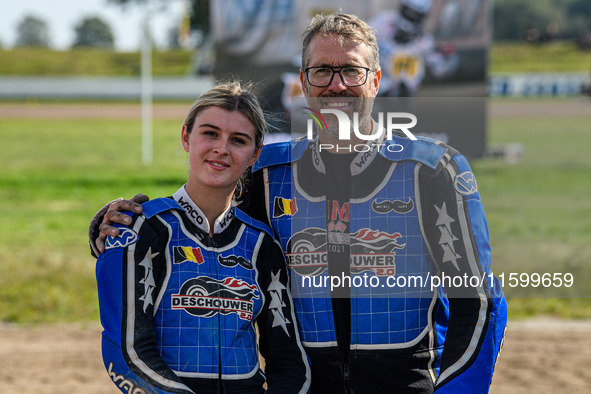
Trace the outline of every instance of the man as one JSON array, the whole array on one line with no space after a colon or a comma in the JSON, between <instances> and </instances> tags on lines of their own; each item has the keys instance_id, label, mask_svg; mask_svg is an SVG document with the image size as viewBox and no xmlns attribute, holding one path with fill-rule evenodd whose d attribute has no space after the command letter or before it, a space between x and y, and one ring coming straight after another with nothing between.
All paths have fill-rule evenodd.
<instances>
[{"instance_id":1,"label":"man","mask_svg":"<svg viewBox=\"0 0 591 394\"><path fill-rule=\"evenodd\" d=\"M380 51L380 63L384 73L381 83L380 96L395 97L411 97L416 95L421 86L427 69L436 78L445 78L455 71L458 65L459 57L452 45L446 45L441 48L437 48L433 36L424 30L424 23L431 8L432 0L402 0L397 10L385 10L376 15L369 23L376 31L377 39Z\"/></svg>"},{"instance_id":2,"label":"man","mask_svg":"<svg viewBox=\"0 0 591 394\"><path fill-rule=\"evenodd\" d=\"M253 170L253 180L242 208L255 217L270 223L288 258L300 335L312 365L312 393L477 393L488 392L496 359L501 347L507 315L505 298L490 269L490 251L486 221L474 177L466 160L452 148L431 140L412 140L398 135L371 146L365 139L355 135L346 143L367 146L358 153L345 149L336 116L326 115L324 127L318 129L318 139L311 141L307 139L265 146ZM373 98L377 95L381 74L375 36L367 24L353 15L338 13L313 17L304 33L300 79L311 111L355 115L354 127L362 135L378 134L380 126L369 116ZM104 234L115 235L108 223L123 221L122 209L139 209L136 203L122 201L110 208L101 227ZM403 280L421 280L449 278L445 286L403 286ZM483 278L474 285L454 281L463 278ZM371 282L357 287L361 279Z\"/></svg>"}]
</instances>

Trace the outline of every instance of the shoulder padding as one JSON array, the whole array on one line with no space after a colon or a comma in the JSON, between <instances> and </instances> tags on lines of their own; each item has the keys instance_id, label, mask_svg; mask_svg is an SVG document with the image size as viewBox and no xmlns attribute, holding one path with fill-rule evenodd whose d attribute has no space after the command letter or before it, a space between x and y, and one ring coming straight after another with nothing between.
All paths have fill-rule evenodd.
<instances>
[{"instance_id":1,"label":"shoulder padding","mask_svg":"<svg viewBox=\"0 0 591 394\"><path fill-rule=\"evenodd\" d=\"M432 139L419 136L417 140L411 140L407 138L392 136L392 140L386 140L381 148L382 155L388 159L394 161L413 160L424 164L435 169L447 151L447 147ZM264 145L259 158L253 167L253 171L272 166L289 164L299 159L303 154L309 145L309 140L304 138L300 139Z\"/></svg>"},{"instance_id":2,"label":"shoulder padding","mask_svg":"<svg viewBox=\"0 0 591 394\"><path fill-rule=\"evenodd\" d=\"M267 224L251 217L238 208L235 208L235 217L241 221L249 226L266 233L273 239L274 239L273 231L271 229Z\"/></svg>"},{"instance_id":3,"label":"shoulder padding","mask_svg":"<svg viewBox=\"0 0 591 394\"><path fill-rule=\"evenodd\" d=\"M300 158L308 146L309 140L302 138L304 139L293 140L265 145L262 148L261 154L253 166L253 172L263 168L278 165L288 164Z\"/></svg>"},{"instance_id":4,"label":"shoulder padding","mask_svg":"<svg viewBox=\"0 0 591 394\"><path fill-rule=\"evenodd\" d=\"M183 208L173 199L168 197L166 198L159 198L151 200L142 204L143 215L148 219L160 213L173 209L175 209L183 211Z\"/></svg>"},{"instance_id":5,"label":"shoulder padding","mask_svg":"<svg viewBox=\"0 0 591 394\"><path fill-rule=\"evenodd\" d=\"M394 161L413 160L424 164L435 169L447 151L446 147L440 145L434 140L419 136L417 140L412 140L396 136L392 136L392 140L386 140L381 150L382 155L390 160ZM399 149L402 145L402 150Z\"/></svg>"}]
</instances>

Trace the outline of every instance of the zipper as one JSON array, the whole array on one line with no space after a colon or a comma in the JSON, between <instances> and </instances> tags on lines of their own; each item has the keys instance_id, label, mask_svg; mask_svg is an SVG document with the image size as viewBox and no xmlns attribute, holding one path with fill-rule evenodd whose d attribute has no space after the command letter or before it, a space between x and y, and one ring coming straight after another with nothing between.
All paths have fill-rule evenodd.
<instances>
[{"instance_id":1,"label":"zipper","mask_svg":"<svg viewBox=\"0 0 591 394\"><path fill-rule=\"evenodd\" d=\"M222 323L220 306L218 309L217 318L217 334L218 341L217 345L218 355L218 385L217 392L221 394L224 393L222 374L223 365L222 360L222 332L221 327ZM215 279L219 280L220 273L218 269L216 243L214 239L215 233L212 238L207 233L207 246L211 248L212 261L212 265L215 271ZM220 289L218 284L218 295Z\"/></svg>"},{"instance_id":2,"label":"zipper","mask_svg":"<svg viewBox=\"0 0 591 394\"><path fill-rule=\"evenodd\" d=\"M218 371L219 393L224 393L222 374L223 365L222 360L222 330L221 328L222 322L221 303L218 309L218 363L219 366ZM217 246L215 240L214 241L215 233L210 241L213 248L214 259L213 261L216 268L216 276L220 277L220 273L218 270Z\"/></svg>"},{"instance_id":3,"label":"zipper","mask_svg":"<svg viewBox=\"0 0 591 394\"><path fill-rule=\"evenodd\" d=\"M337 350L341 363L342 367L341 369L343 374L344 392L347 394L351 394L350 379L350 371L348 362L350 357L350 339L347 344L348 347L347 357L342 353L340 344L341 345L338 335L336 339L337 345ZM335 313L334 304L333 302L333 317L335 320L335 328L337 322ZM351 334L350 329L348 333L349 339ZM348 319L351 319L350 315Z\"/></svg>"},{"instance_id":4,"label":"zipper","mask_svg":"<svg viewBox=\"0 0 591 394\"><path fill-rule=\"evenodd\" d=\"M343 374L344 378L345 392L348 394L350 393L350 385L349 378L350 373L348 365L348 363L344 362L343 365Z\"/></svg>"}]
</instances>

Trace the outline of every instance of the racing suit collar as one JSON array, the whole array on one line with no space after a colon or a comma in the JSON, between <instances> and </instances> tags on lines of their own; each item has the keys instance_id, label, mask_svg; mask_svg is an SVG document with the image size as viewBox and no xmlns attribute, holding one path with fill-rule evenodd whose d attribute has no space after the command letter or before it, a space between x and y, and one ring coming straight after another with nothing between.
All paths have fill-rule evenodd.
<instances>
[{"instance_id":1,"label":"racing suit collar","mask_svg":"<svg viewBox=\"0 0 591 394\"><path fill-rule=\"evenodd\" d=\"M210 225L205 215L199 207L195 203L188 194L185 187L186 183L174 193L172 197L185 211L190 219L198 228L207 233L209 233ZM215 219L213 226L214 234L221 233L227 226L234 216L234 207L231 202L226 209Z\"/></svg>"},{"instance_id":2,"label":"racing suit collar","mask_svg":"<svg viewBox=\"0 0 591 394\"><path fill-rule=\"evenodd\" d=\"M385 138L385 134L382 129L380 140L370 141L366 144L359 143L358 145L352 146L346 152L357 153L351 162L350 167L350 171L351 175L357 175L363 172L373 161L380 151L380 147ZM316 170L322 174L326 174L326 169L320 153L320 145L317 135L316 138L311 141L310 146L312 150L313 158L313 163ZM372 119L372 134L377 134L381 125Z\"/></svg>"}]
</instances>

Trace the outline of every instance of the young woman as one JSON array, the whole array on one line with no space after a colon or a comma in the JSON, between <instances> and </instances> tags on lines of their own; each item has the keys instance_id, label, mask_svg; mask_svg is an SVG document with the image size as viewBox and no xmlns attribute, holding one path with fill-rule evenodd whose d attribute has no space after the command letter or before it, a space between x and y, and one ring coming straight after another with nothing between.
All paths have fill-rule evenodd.
<instances>
[{"instance_id":1,"label":"young woman","mask_svg":"<svg viewBox=\"0 0 591 394\"><path fill-rule=\"evenodd\" d=\"M99 256L96 270L103 335L102 345L105 367L116 386L125 393L262 393L265 381L268 393L307 393L309 385L309 366L298 336L283 253L267 226L247 216L231 203L241 176L258 159L266 126L262 111L255 96L235 82L218 86L201 95L189 111L181 130L182 147L188 152L190 168L187 182L172 197L156 199L143 204L143 214L134 214L129 226L120 226L119 236L107 238L105 252ZM266 360L264 375L259 364L258 351ZM257 346L256 324L260 336Z\"/></svg>"}]
</instances>

